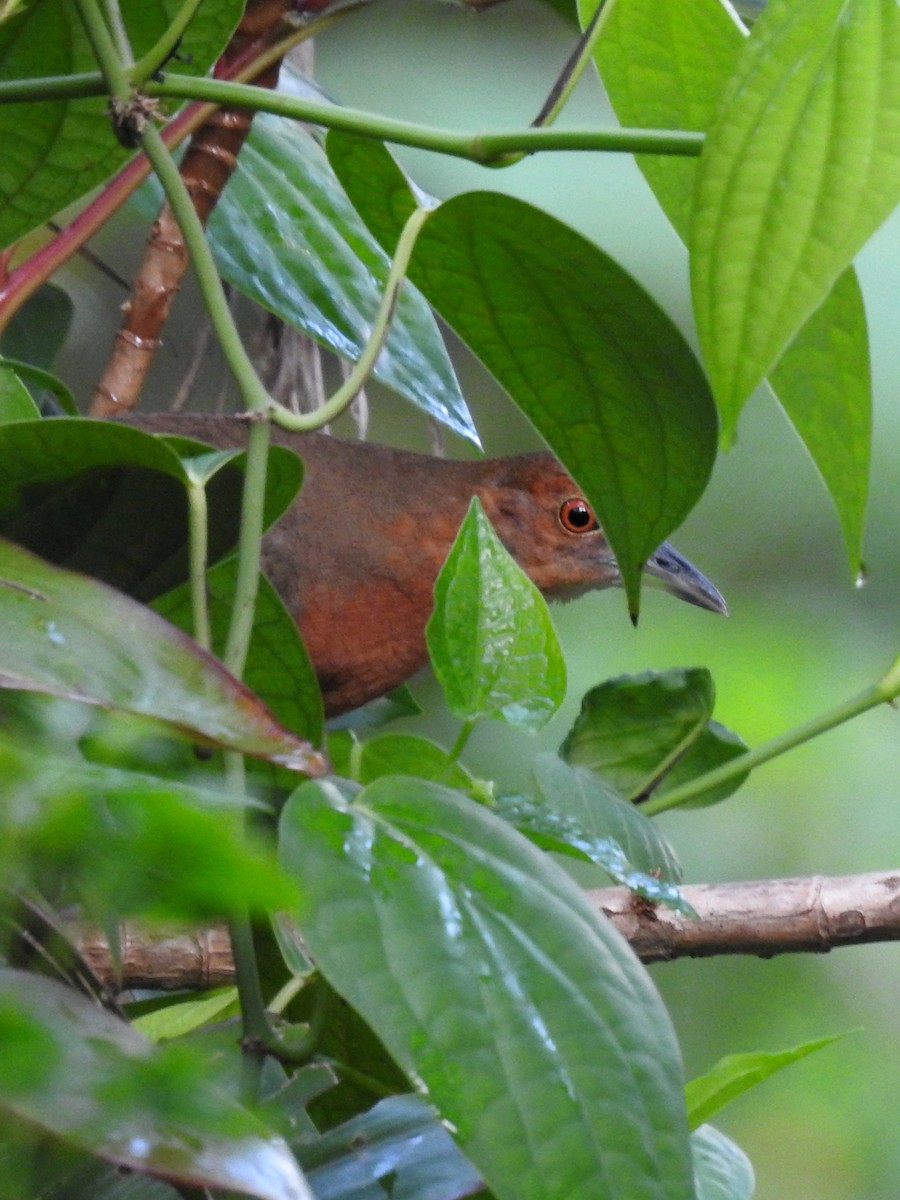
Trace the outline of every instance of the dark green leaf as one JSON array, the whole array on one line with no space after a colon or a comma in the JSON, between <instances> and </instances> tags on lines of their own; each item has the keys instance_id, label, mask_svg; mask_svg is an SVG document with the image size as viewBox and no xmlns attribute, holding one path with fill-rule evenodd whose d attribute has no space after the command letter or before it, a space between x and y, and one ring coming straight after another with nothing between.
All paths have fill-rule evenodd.
<instances>
[{"instance_id":1,"label":"dark green leaf","mask_svg":"<svg viewBox=\"0 0 900 1200\"><path fill-rule=\"evenodd\" d=\"M500 1200L537 1200L692 1196L691 1169L683 1113L678 1052L665 1010L630 950L559 867L484 808L437 784L395 777L377 780L349 804L330 783L303 785L288 802L282 814L280 853L303 892L297 919L323 973L378 1034L396 1060L453 1125L458 1142Z\"/></svg>"},{"instance_id":2,"label":"dark green leaf","mask_svg":"<svg viewBox=\"0 0 900 1200\"><path fill-rule=\"evenodd\" d=\"M409 277L501 383L570 470L597 511L621 566L632 611L637 612L640 569L645 561L684 518L704 490L716 453L716 416L706 379L680 332L636 282L592 243L541 211L511 197L492 193L467 193L448 201L433 213L418 239ZM385 149L329 136L328 153L355 206L383 245L393 245L413 199L398 172L385 163ZM368 167L377 186L366 183Z\"/></svg>"},{"instance_id":3,"label":"dark green leaf","mask_svg":"<svg viewBox=\"0 0 900 1200\"><path fill-rule=\"evenodd\" d=\"M0 353L3 357L23 361L48 371L52 367L70 329L74 307L69 293L52 284L44 284L16 311L0 336Z\"/></svg>"},{"instance_id":4,"label":"dark green leaf","mask_svg":"<svg viewBox=\"0 0 900 1200\"><path fill-rule=\"evenodd\" d=\"M852 267L841 276L823 304L801 330L771 375L771 382L835 500L853 569L859 569L870 451L871 395L867 331L862 300ZM619 119L626 125L705 130L714 122L721 94L734 70L746 36L725 5L716 0L622 0L609 11L596 54L597 64ZM636 158L655 194L682 239L688 240L698 164L697 159L650 155ZM733 435L733 414L726 418L726 437ZM582 0L585 17L596 0Z\"/></svg>"},{"instance_id":5,"label":"dark green leaf","mask_svg":"<svg viewBox=\"0 0 900 1200\"><path fill-rule=\"evenodd\" d=\"M707 1121L732 1100L784 1068L817 1051L838 1041L845 1035L841 1034L820 1038L782 1052L754 1052L727 1056L718 1061L709 1072L690 1081L686 1086L686 1094L690 1127L695 1129Z\"/></svg>"},{"instance_id":6,"label":"dark green leaf","mask_svg":"<svg viewBox=\"0 0 900 1200\"><path fill-rule=\"evenodd\" d=\"M82 196L124 162L129 155L117 141L110 126L105 95L83 99L42 101L0 106L0 141L4 148L4 169L0 192L0 247L5 247ZM6 80L67 74L98 69L75 6L63 0L43 0L25 6L16 18L0 24L0 77ZM204 75L223 47L243 10L242 0L220 0L215 4L202 4L181 42L179 70ZM124 0L120 7L136 58L151 48L181 7L180 0Z\"/></svg>"},{"instance_id":7,"label":"dark green leaf","mask_svg":"<svg viewBox=\"0 0 900 1200\"><path fill-rule=\"evenodd\" d=\"M151 599L187 579L188 527L186 489L188 473L179 455L203 453L205 446L179 438L160 438L116 422L62 418L0 424L0 533L57 564L92 575L143 600ZM215 474L206 490L210 515L210 562L234 548L239 532L243 454ZM271 448L265 502L265 523L270 525L294 498L302 478L302 466L296 455L281 446Z\"/></svg>"},{"instance_id":8,"label":"dark green leaf","mask_svg":"<svg viewBox=\"0 0 900 1200\"><path fill-rule=\"evenodd\" d=\"M0 1067L0 1103L8 1112L81 1148L128 1167L199 1187L220 1187L269 1200L311 1200L312 1195L287 1147L211 1082L209 1065L178 1045L160 1050L122 1021L54 981L5 968L0 971L0 1022L4 1046L18 1051L18 1058L4 1051L4 1065L18 1064L15 1075Z\"/></svg>"},{"instance_id":9,"label":"dark green leaf","mask_svg":"<svg viewBox=\"0 0 900 1200\"><path fill-rule=\"evenodd\" d=\"M692 1134L691 1141L695 1170L696 1200L751 1200L755 1192L755 1178L751 1163L740 1147L714 1127L703 1125Z\"/></svg>"},{"instance_id":10,"label":"dark green leaf","mask_svg":"<svg viewBox=\"0 0 900 1200\"><path fill-rule=\"evenodd\" d=\"M501 543L478 499L474 498L435 584L435 606L426 628L426 639L432 664L452 713L467 721L490 715L520 728L537 730L554 714L565 695L565 664L544 598Z\"/></svg>"},{"instance_id":11,"label":"dark green leaf","mask_svg":"<svg viewBox=\"0 0 900 1200\"><path fill-rule=\"evenodd\" d=\"M259 695L283 725L316 745L321 742L324 720L320 690L296 624L272 586L265 577L260 577L252 634L243 679L248 688ZM223 651L232 614L237 572L237 558L231 558L210 569L206 576L213 649L220 655ZM188 633L192 628L192 612L189 585L184 585L153 602L153 609Z\"/></svg>"},{"instance_id":12,"label":"dark green leaf","mask_svg":"<svg viewBox=\"0 0 900 1200\"><path fill-rule=\"evenodd\" d=\"M5 633L0 651L0 687L37 692L156 718L213 744L269 759L292 769L319 773L323 763L309 746L279 725L260 701L192 640L146 608L101 583L52 566L11 543L0 541L0 623Z\"/></svg>"},{"instance_id":13,"label":"dark green leaf","mask_svg":"<svg viewBox=\"0 0 900 1200\"><path fill-rule=\"evenodd\" d=\"M653 791L659 794L707 772L747 751L744 742L711 718L714 701L713 679L705 668L677 668L662 672L616 677L590 690L583 699L581 711L561 748L561 755L570 763L584 765L612 782L624 795L640 801ZM693 803L702 805L716 802L731 794L747 776L742 775L702 795Z\"/></svg>"},{"instance_id":14,"label":"dark green leaf","mask_svg":"<svg viewBox=\"0 0 900 1200\"><path fill-rule=\"evenodd\" d=\"M418 1200L454 1200L480 1191L483 1185L476 1170L462 1155L434 1110L415 1095L389 1097L367 1112L324 1134L315 1143L298 1146L298 1157L318 1200L359 1200L370 1195L376 1200L381 1200L386 1195L414 1197Z\"/></svg>"},{"instance_id":15,"label":"dark green leaf","mask_svg":"<svg viewBox=\"0 0 900 1200\"><path fill-rule=\"evenodd\" d=\"M318 143L297 124L259 114L241 154L240 167L209 222L212 245L222 276L283 320L302 329L345 358L355 362L366 343L381 298L388 271L388 259L361 222L336 179ZM373 374L441 423L478 445L479 439L433 316L420 294L408 286L401 294L386 344Z\"/></svg>"},{"instance_id":16,"label":"dark green leaf","mask_svg":"<svg viewBox=\"0 0 900 1200\"><path fill-rule=\"evenodd\" d=\"M770 0L742 49L734 72L721 100L720 115L708 134L699 172L692 233L692 279L698 332L727 433L732 431L741 405L819 306L859 249L896 205L900 194L900 80L896 67L900 45L900 12L892 0Z\"/></svg>"}]
</instances>

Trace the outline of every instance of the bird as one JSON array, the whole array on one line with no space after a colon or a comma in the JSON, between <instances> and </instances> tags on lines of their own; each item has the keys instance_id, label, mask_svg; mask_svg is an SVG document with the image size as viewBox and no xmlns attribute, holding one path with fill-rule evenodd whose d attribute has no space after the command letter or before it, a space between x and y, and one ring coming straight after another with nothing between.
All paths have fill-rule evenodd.
<instances>
[{"instance_id":1,"label":"bird","mask_svg":"<svg viewBox=\"0 0 900 1200\"><path fill-rule=\"evenodd\" d=\"M333 718L354 710L405 682L428 661L425 628L432 611L434 583L473 498L477 496L503 544L549 601L562 601L622 583L617 562L589 503L559 461L547 450L464 462L321 433L293 433L272 425L272 441L297 453L304 463L304 480L298 496L262 539L262 567L297 624L321 687L326 717ZM237 416L156 413L119 418L147 432L188 437L221 450L246 446L248 422ZM667 541L646 561L645 570L676 597L713 612L726 613L726 602L711 582Z\"/></svg>"}]
</instances>

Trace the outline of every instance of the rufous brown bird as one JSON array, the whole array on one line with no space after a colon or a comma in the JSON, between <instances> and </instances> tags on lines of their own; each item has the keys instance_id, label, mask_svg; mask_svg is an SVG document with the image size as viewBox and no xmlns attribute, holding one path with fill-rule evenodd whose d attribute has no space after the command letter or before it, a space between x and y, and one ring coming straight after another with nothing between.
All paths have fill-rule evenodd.
<instances>
[{"instance_id":1,"label":"rufous brown bird","mask_svg":"<svg viewBox=\"0 0 900 1200\"><path fill-rule=\"evenodd\" d=\"M320 683L328 717L344 713L397 687L427 662L425 627L432 610L434 582L473 497L477 495L505 546L549 600L568 600L591 590L615 586L621 579L616 560L592 511L578 487L551 453L541 452L463 462L319 434L292 434L273 427L272 440L295 451L305 463L304 483L298 497L264 537L263 568L297 622ZM243 447L247 441L247 422L233 417L181 414L155 414L125 419L148 432L178 434L221 448ZM667 542L646 562L646 571L682 600L716 612L726 613L725 601L714 586Z\"/></svg>"}]
</instances>

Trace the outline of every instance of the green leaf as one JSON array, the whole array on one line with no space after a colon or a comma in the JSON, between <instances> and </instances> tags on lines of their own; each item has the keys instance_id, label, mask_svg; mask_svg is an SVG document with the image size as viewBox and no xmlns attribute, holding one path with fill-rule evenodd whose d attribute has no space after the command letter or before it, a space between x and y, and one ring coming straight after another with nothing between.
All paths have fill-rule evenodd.
<instances>
[{"instance_id":1,"label":"green leaf","mask_svg":"<svg viewBox=\"0 0 900 1200\"><path fill-rule=\"evenodd\" d=\"M534 799L519 796L499 797L491 808L530 836L540 845L582 857L599 865L617 882L654 901L685 907L673 885L681 880L681 868L675 853L659 832L657 825L631 804L606 781L586 769L570 766L550 752L535 756L532 769L536 792Z\"/></svg>"},{"instance_id":2,"label":"green leaf","mask_svg":"<svg viewBox=\"0 0 900 1200\"><path fill-rule=\"evenodd\" d=\"M3 176L0 180L0 247L7 246L82 196L109 175L130 156L117 142L110 126L105 95L80 99L39 101L0 106L0 143L4 148ZM75 6L63 0L43 0L25 7L15 19L0 24L0 77L6 80L69 74L98 69ZM181 40L179 69L191 74L204 75L226 43L243 10L242 0L220 0L215 4L203 4ZM124 0L120 8L135 57L151 49L181 7L181 0Z\"/></svg>"},{"instance_id":3,"label":"green leaf","mask_svg":"<svg viewBox=\"0 0 900 1200\"><path fill-rule=\"evenodd\" d=\"M869 467L871 432L871 387L865 310L852 266L841 275L819 309L807 321L772 372L770 382L810 454L837 507L853 571L859 571ZM623 125L706 130L715 120L721 94L735 69L746 36L725 3L720 0L620 0L609 10L595 58L612 104ZM665 212L684 241L689 238L698 160L673 156L647 155L635 158ZM737 412L724 414L726 441L732 437ZM582 0L581 11L585 19L597 0Z\"/></svg>"},{"instance_id":4,"label":"green leaf","mask_svg":"<svg viewBox=\"0 0 900 1200\"><path fill-rule=\"evenodd\" d=\"M133 1019L132 1024L137 1031L152 1041L157 1042L183 1036L193 1032L212 1021L239 1015L238 993L236 987L222 987L188 998L168 1003Z\"/></svg>"},{"instance_id":5,"label":"green leaf","mask_svg":"<svg viewBox=\"0 0 900 1200\"><path fill-rule=\"evenodd\" d=\"M380 1037L397 1062L453 1125L458 1142L499 1200L601 1200L692 1196L691 1169L679 1085L679 1056L668 1017L646 974L621 938L587 903L582 893L553 862L481 806L438 784L396 777L377 780L349 804L330 783L303 785L286 804L281 821L279 854L302 888L297 920L323 973Z\"/></svg>"},{"instance_id":6,"label":"green leaf","mask_svg":"<svg viewBox=\"0 0 900 1200\"><path fill-rule=\"evenodd\" d=\"M0 360L0 422L39 419L40 415L27 389L12 364Z\"/></svg>"},{"instance_id":7,"label":"green leaf","mask_svg":"<svg viewBox=\"0 0 900 1200\"><path fill-rule=\"evenodd\" d=\"M813 314L771 372L770 381L781 404L812 457L835 504L853 572L861 571L862 540L869 483L872 429L871 369L863 298L855 271L851 266L840 275L822 306Z\"/></svg>"},{"instance_id":8,"label":"green leaf","mask_svg":"<svg viewBox=\"0 0 900 1200\"><path fill-rule=\"evenodd\" d=\"M20 745L11 739L0 741L0 781L8 800L1 817L4 876L9 880L23 870L36 886L58 887L61 879L98 921L118 920L122 915L142 913L180 920L209 920L248 909L264 911L290 903L295 893L283 875L273 871L271 858L251 849L239 836L237 822L226 818L240 806L228 792L83 761L74 754Z\"/></svg>"},{"instance_id":9,"label":"green leaf","mask_svg":"<svg viewBox=\"0 0 900 1200\"><path fill-rule=\"evenodd\" d=\"M183 438L160 438L117 422L63 418L0 424L0 533L58 565L90 574L142 600L151 599L187 579L188 524L186 490L189 474L179 455L192 456L206 447ZM206 491L210 516L210 562L233 549L239 533L243 453L214 475ZM264 517L267 526L280 516L298 491L303 467L296 455L282 447L273 447L269 456Z\"/></svg>"},{"instance_id":10,"label":"green leaf","mask_svg":"<svg viewBox=\"0 0 900 1200\"><path fill-rule=\"evenodd\" d=\"M285 1143L229 1098L210 1078L210 1065L180 1045L158 1049L124 1022L53 980L4 968L0 972L0 1023L4 1052L0 1078L0 1105L13 1115L80 1148L127 1167L196 1186L222 1188L270 1200L312 1200L312 1195Z\"/></svg>"},{"instance_id":11,"label":"green leaf","mask_svg":"<svg viewBox=\"0 0 900 1200\"><path fill-rule=\"evenodd\" d=\"M705 377L682 335L644 290L612 260L580 234L524 202L500 194L476 192L455 197L434 211L418 238L409 277L499 381L575 477L595 510L618 559L632 612L638 612L640 567L690 510L704 490L716 454L716 414ZM392 170L383 148L329 135L328 155L358 211L384 246L393 245L413 199L397 168Z\"/></svg>"},{"instance_id":12,"label":"green leaf","mask_svg":"<svg viewBox=\"0 0 900 1200\"><path fill-rule=\"evenodd\" d=\"M815 1052L840 1040L846 1034L838 1034L810 1041L788 1050L777 1052L756 1052L726 1056L717 1062L709 1072L688 1082L686 1089L689 1122L692 1129L696 1129L732 1100L786 1067Z\"/></svg>"},{"instance_id":13,"label":"green leaf","mask_svg":"<svg viewBox=\"0 0 900 1200\"><path fill-rule=\"evenodd\" d=\"M346 775L364 785L384 775L408 775L431 780L462 790L470 788L473 781L471 774L444 749L426 738L412 734L388 732L371 737L363 742L357 742L346 732L340 731L330 736L328 744L329 757L336 773Z\"/></svg>"},{"instance_id":14,"label":"green leaf","mask_svg":"<svg viewBox=\"0 0 900 1200\"><path fill-rule=\"evenodd\" d=\"M347 199L318 143L297 124L259 113L241 153L240 167L210 219L209 232L216 260L223 277L286 322L299 327L348 360L357 361L365 345L383 292L389 265L387 257L368 232ZM409 286L400 295L387 341L373 375L431 416L476 445L481 445L434 318L422 296Z\"/></svg>"},{"instance_id":15,"label":"green leaf","mask_svg":"<svg viewBox=\"0 0 900 1200\"><path fill-rule=\"evenodd\" d=\"M747 751L743 741L711 719L715 695L711 676L705 668L675 668L667 671L617 677L593 688L584 696L580 713L561 747L562 758L571 763L584 765L611 781L627 797L640 800L656 789L659 793L697 776ZM698 798L694 803L708 804L729 796L747 777L743 775Z\"/></svg>"},{"instance_id":16,"label":"green leaf","mask_svg":"<svg viewBox=\"0 0 900 1200\"><path fill-rule=\"evenodd\" d=\"M545 602L541 594L504 547L475 496L435 584L435 606L426 628L426 640L433 667L452 713L466 721L488 716L527 730L538 730L555 712L565 695L565 664Z\"/></svg>"},{"instance_id":17,"label":"green leaf","mask_svg":"<svg viewBox=\"0 0 900 1200\"><path fill-rule=\"evenodd\" d=\"M751 1163L739 1146L715 1128L704 1124L691 1135L691 1143L695 1169L696 1200L752 1200L755 1190L755 1178Z\"/></svg>"},{"instance_id":18,"label":"green leaf","mask_svg":"<svg viewBox=\"0 0 900 1200\"><path fill-rule=\"evenodd\" d=\"M319 772L324 764L310 746L281 727L256 697L186 635L131 599L96 581L55 567L14 545L0 540L0 622L5 634L0 649L0 687L37 692L155 718L213 744L265 758L293 770Z\"/></svg>"},{"instance_id":19,"label":"green leaf","mask_svg":"<svg viewBox=\"0 0 900 1200\"><path fill-rule=\"evenodd\" d=\"M322 700L316 677L294 621L278 594L266 578L260 576L250 645L243 675L245 685L261 698L281 723L313 744L321 743L324 725ZM221 655L225 645L233 607L237 573L237 559L233 557L209 569L206 576L213 650ZM192 630L192 611L189 585L185 584L153 602L154 610L187 633Z\"/></svg>"},{"instance_id":20,"label":"green leaf","mask_svg":"<svg viewBox=\"0 0 900 1200\"><path fill-rule=\"evenodd\" d=\"M44 284L15 312L0 336L0 353L4 357L19 360L47 370L51 368L69 333L75 306L67 292L53 284Z\"/></svg>"},{"instance_id":21,"label":"green leaf","mask_svg":"<svg viewBox=\"0 0 900 1200\"><path fill-rule=\"evenodd\" d=\"M387 1189L387 1195L414 1197L418 1200L453 1200L475 1194L483 1185L477 1171L462 1155L433 1109L415 1095L388 1096L368 1111L323 1134L314 1141L298 1144L297 1154L317 1197L327 1200L353 1200L384 1195L378 1184Z\"/></svg>"},{"instance_id":22,"label":"green leaf","mask_svg":"<svg viewBox=\"0 0 900 1200\"><path fill-rule=\"evenodd\" d=\"M698 333L728 436L746 397L772 367L864 243L896 205L900 194L900 15L893 0L770 0L740 53L736 70L723 96L719 118L709 132L699 171L691 241L693 290Z\"/></svg>"}]
</instances>

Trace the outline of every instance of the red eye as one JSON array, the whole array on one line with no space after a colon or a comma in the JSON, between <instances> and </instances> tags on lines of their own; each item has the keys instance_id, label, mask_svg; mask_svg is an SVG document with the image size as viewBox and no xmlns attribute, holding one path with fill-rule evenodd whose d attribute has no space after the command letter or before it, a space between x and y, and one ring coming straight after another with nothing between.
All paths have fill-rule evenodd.
<instances>
[{"instance_id":1,"label":"red eye","mask_svg":"<svg viewBox=\"0 0 900 1200\"><path fill-rule=\"evenodd\" d=\"M564 529L569 532L577 534L591 532L598 529L599 525L592 509L582 497L575 497L565 501L560 508L559 519Z\"/></svg>"}]
</instances>

